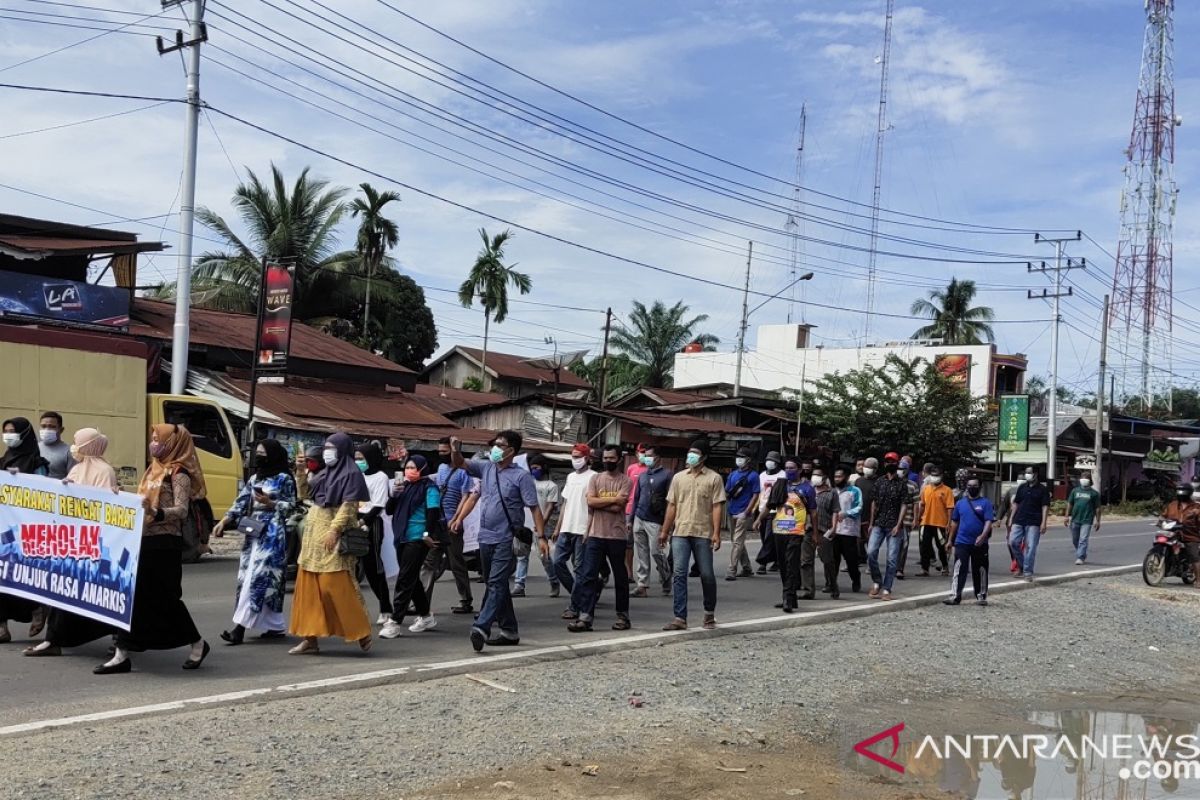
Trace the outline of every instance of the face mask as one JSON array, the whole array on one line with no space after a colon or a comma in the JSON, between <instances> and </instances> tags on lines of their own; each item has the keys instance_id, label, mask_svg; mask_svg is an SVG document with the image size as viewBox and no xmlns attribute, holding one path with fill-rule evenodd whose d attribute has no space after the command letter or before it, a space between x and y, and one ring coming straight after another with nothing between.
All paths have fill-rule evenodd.
<instances>
[{"instance_id":1,"label":"face mask","mask_svg":"<svg viewBox=\"0 0 1200 800\"><path fill-rule=\"evenodd\" d=\"M40 429L40 435L41 441L46 444L52 444L58 441L59 435L57 431L49 429Z\"/></svg>"},{"instance_id":2,"label":"face mask","mask_svg":"<svg viewBox=\"0 0 1200 800\"><path fill-rule=\"evenodd\" d=\"M254 465L257 471L267 466L268 462L268 458L266 454L262 453L255 453L254 460Z\"/></svg>"},{"instance_id":3,"label":"face mask","mask_svg":"<svg viewBox=\"0 0 1200 800\"><path fill-rule=\"evenodd\" d=\"M899 469L901 472L906 473L910 472L911 468L910 464L906 462L900 462Z\"/></svg>"},{"instance_id":4,"label":"face mask","mask_svg":"<svg viewBox=\"0 0 1200 800\"><path fill-rule=\"evenodd\" d=\"M337 463L338 459L337 451L333 449L325 449L323 452L323 460L326 465L331 466Z\"/></svg>"},{"instance_id":5,"label":"face mask","mask_svg":"<svg viewBox=\"0 0 1200 800\"><path fill-rule=\"evenodd\" d=\"M778 470L779 466L776 461L766 461L765 466L767 471L772 473Z\"/></svg>"},{"instance_id":6,"label":"face mask","mask_svg":"<svg viewBox=\"0 0 1200 800\"><path fill-rule=\"evenodd\" d=\"M1194 492L1191 496L1191 500L1194 502L1200 502L1200 492Z\"/></svg>"},{"instance_id":7,"label":"face mask","mask_svg":"<svg viewBox=\"0 0 1200 800\"><path fill-rule=\"evenodd\" d=\"M967 492L970 497L978 497L980 494L981 488L977 486L967 486Z\"/></svg>"},{"instance_id":8,"label":"face mask","mask_svg":"<svg viewBox=\"0 0 1200 800\"><path fill-rule=\"evenodd\" d=\"M834 485L840 488L845 486L848 483L846 478L835 480Z\"/></svg>"},{"instance_id":9,"label":"face mask","mask_svg":"<svg viewBox=\"0 0 1200 800\"><path fill-rule=\"evenodd\" d=\"M1027 482L1031 483L1035 482L1037 478L1036 474L1032 473L1025 473L1024 478Z\"/></svg>"},{"instance_id":10,"label":"face mask","mask_svg":"<svg viewBox=\"0 0 1200 800\"><path fill-rule=\"evenodd\" d=\"M885 473L889 475L894 475L897 471L897 465L893 464L887 464L884 469Z\"/></svg>"},{"instance_id":11,"label":"face mask","mask_svg":"<svg viewBox=\"0 0 1200 800\"><path fill-rule=\"evenodd\" d=\"M931 484L936 485L941 484L942 480L942 476L930 476L929 481Z\"/></svg>"},{"instance_id":12,"label":"face mask","mask_svg":"<svg viewBox=\"0 0 1200 800\"><path fill-rule=\"evenodd\" d=\"M1089 487L1093 484L1090 478L1080 478L1080 485L1083 487Z\"/></svg>"},{"instance_id":13,"label":"face mask","mask_svg":"<svg viewBox=\"0 0 1200 800\"><path fill-rule=\"evenodd\" d=\"M785 470L785 475L787 480L795 482L800 476L800 472L797 470Z\"/></svg>"},{"instance_id":14,"label":"face mask","mask_svg":"<svg viewBox=\"0 0 1200 800\"><path fill-rule=\"evenodd\" d=\"M816 487L820 487L824 485L825 480L824 476L814 476L812 479L812 484Z\"/></svg>"},{"instance_id":15,"label":"face mask","mask_svg":"<svg viewBox=\"0 0 1200 800\"><path fill-rule=\"evenodd\" d=\"M864 467L863 472L863 477L871 477L875 474L875 469L870 467Z\"/></svg>"},{"instance_id":16,"label":"face mask","mask_svg":"<svg viewBox=\"0 0 1200 800\"><path fill-rule=\"evenodd\" d=\"M540 467L536 467L531 470L532 475L536 480L540 480L543 476L543 471Z\"/></svg>"},{"instance_id":17,"label":"face mask","mask_svg":"<svg viewBox=\"0 0 1200 800\"><path fill-rule=\"evenodd\" d=\"M687 466L692 467L699 465L701 460L701 456L697 453L689 452L686 457L686 462Z\"/></svg>"},{"instance_id":18,"label":"face mask","mask_svg":"<svg viewBox=\"0 0 1200 800\"><path fill-rule=\"evenodd\" d=\"M81 457L79 452L79 448L75 445L71 445L69 451L71 456L73 460L79 461Z\"/></svg>"},{"instance_id":19,"label":"face mask","mask_svg":"<svg viewBox=\"0 0 1200 800\"><path fill-rule=\"evenodd\" d=\"M311 473L315 473L319 471L323 467L322 463L315 460L310 459L306 461L306 466L307 470Z\"/></svg>"},{"instance_id":20,"label":"face mask","mask_svg":"<svg viewBox=\"0 0 1200 800\"><path fill-rule=\"evenodd\" d=\"M747 459L743 457L739 457L735 459L735 463L738 468L741 469L745 467L747 462Z\"/></svg>"},{"instance_id":21,"label":"face mask","mask_svg":"<svg viewBox=\"0 0 1200 800\"><path fill-rule=\"evenodd\" d=\"M1192 494L1185 490L1183 491L1177 491L1177 498L1181 501L1186 501L1191 499Z\"/></svg>"},{"instance_id":22,"label":"face mask","mask_svg":"<svg viewBox=\"0 0 1200 800\"><path fill-rule=\"evenodd\" d=\"M489 452L489 458L491 462L498 463L502 461L504 457L504 448L494 445Z\"/></svg>"},{"instance_id":23,"label":"face mask","mask_svg":"<svg viewBox=\"0 0 1200 800\"><path fill-rule=\"evenodd\" d=\"M413 467L411 468L406 468L404 471L405 480L409 482L415 482L421 479L421 474L420 469Z\"/></svg>"},{"instance_id":24,"label":"face mask","mask_svg":"<svg viewBox=\"0 0 1200 800\"><path fill-rule=\"evenodd\" d=\"M357 467L361 472L365 473L368 468L368 463L364 460L356 460L355 463Z\"/></svg>"},{"instance_id":25,"label":"face mask","mask_svg":"<svg viewBox=\"0 0 1200 800\"><path fill-rule=\"evenodd\" d=\"M587 459L582 457L572 457L571 461L573 469L577 471L581 471L584 470L587 464Z\"/></svg>"},{"instance_id":26,"label":"face mask","mask_svg":"<svg viewBox=\"0 0 1200 800\"><path fill-rule=\"evenodd\" d=\"M162 456L166 449L162 443L150 443L148 450L151 458L158 458Z\"/></svg>"},{"instance_id":27,"label":"face mask","mask_svg":"<svg viewBox=\"0 0 1200 800\"><path fill-rule=\"evenodd\" d=\"M15 447L19 445L21 440L21 435L17 433L4 433L2 438L4 443L7 447Z\"/></svg>"},{"instance_id":28,"label":"face mask","mask_svg":"<svg viewBox=\"0 0 1200 800\"><path fill-rule=\"evenodd\" d=\"M450 453L441 453L439 452L438 457L440 463L450 464L452 457Z\"/></svg>"},{"instance_id":29,"label":"face mask","mask_svg":"<svg viewBox=\"0 0 1200 800\"><path fill-rule=\"evenodd\" d=\"M620 467L620 463L615 461L603 461L602 464L604 469L608 472L612 473L618 471Z\"/></svg>"}]
</instances>

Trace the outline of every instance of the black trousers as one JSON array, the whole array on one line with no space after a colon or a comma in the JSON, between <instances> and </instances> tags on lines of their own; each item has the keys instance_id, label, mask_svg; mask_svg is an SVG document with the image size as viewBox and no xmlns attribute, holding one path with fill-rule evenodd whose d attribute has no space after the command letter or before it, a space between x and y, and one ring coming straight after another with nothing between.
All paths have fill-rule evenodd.
<instances>
[{"instance_id":1,"label":"black trousers","mask_svg":"<svg viewBox=\"0 0 1200 800\"><path fill-rule=\"evenodd\" d=\"M986 598L988 590L989 564L989 547L986 543L980 546L954 544L954 551L955 558L952 582L954 599L961 600L965 584L967 572L969 567L972 579L975 598Z\"/></svg>"},{"instance_id":2,"label":"black trousers","mask_svg":"<svg viewBox=\"0 0 1200 800\"><path fill-rule=\"evenodd\" d=\"M371 523L371 546L369 552L361 560L366 579L373 593L379 602L381 614L392 614L392 606L391 591L384 570L381 554L381 549L383 545L383 527L381 519L377 518Z\"/></svg>"},{"instance_id":3,"label":"black trousers","mask_svg":"<svg viewBox=\"0 0 1200 800\"><path fill-rule=\"evenodd\" d=\"M933 562L935 554L943 572L948 569L946 548L941 544L941 537L944 537L945 529L928 525L923 525L920 530L919 546L920 550L920 563L922 571L928 572Z\"/></svg>"},{"instance_id":4,"label":"black trousers","mask_svg":"<svg viewBox=\"0 0 1200 800\"><path fill-rule=\"evenodd\" d=\"M396 544L400 572L397 580L393 602L392 619L399 624L403 622L410 600L416 614L421 617L430 615L430 604L428 596L420 581L420 572L429 549L422 541L406 542Z\"/></svg>"},{"instance_id":5,"label":"black trousers","mask_svg":"<svg viewBox=\"0 0 1200 800\"><path fill-rule=\"evenodd\" d=\"M772 563L778 561L775 543L775 538L772 529L772 519L768 516L761 524L759 528L760 538L762 544L755 560L761 566L767 566Z\"/></svg>"},{"instance_id":6,"label":"black trousers","mask_svg":"<svg viewBox=\"0 0 1200 800\"><path fill-rule=\"evenodd\" d=\"M784 602L794 605L802 585L801 566L802 559L801 554L803 537L798 535L773 535L773 539L776 559L779 566L779 573L783 588L783 594Z\"/></svg>"},{"instance_id":7,"label":"black trousers","mask_svg":"<svg viewBox=\"0 0 1200 800\"><path fill-rule=\"evenodd\" d=\"M447 567L451 570L462 607L471 607L473 603L470 574L466 563L463 546L463 534L450 532L449 543L428 551L421 573L421 581L431 606L433 601L433 589L436 582L444 573Z\"/></svg>"},{"instance_id":8,"label":"black trousers","mask_svg":"<svg viewBox=\"0 0 1200 800\"><path fill-rule=\"evenodd\" d=\"M815 579L815 564L818 546L816 540L819 535L815 533L809 533L804 536L802 541L800 557L801 590L804 597L811 598L815 595L816 590Z\"/></svg>"},{"instance_id":9,"label":"black trousers","mask_svg":"<svg viewBox=\"0 0 1200 800\"><path fill-rule=\"evenodd\" d=\"M860 541L858 537L854 536L834 535L831 544L831 558L825 565L826 579L830 586L833 594L839 593L838 578L841 561L845 561L851 582L851 589L858 590L861 586L861 577L859 569L859 553Z\"/></svg>"},{"instance_id":10,"label":"black trousers","mask_svg":"<svg viewBox=\"0 0 1200 800\"><path fill-rule=\"evenodd\" d=\"M190 645L202 638L182 598L182 574L183 542L182 537L170 535L143 537L141 552L138 563L130 632L118 631L116 645L125 650L139 652L147 650L166 650Z\"/></svg>"}]
</instances>

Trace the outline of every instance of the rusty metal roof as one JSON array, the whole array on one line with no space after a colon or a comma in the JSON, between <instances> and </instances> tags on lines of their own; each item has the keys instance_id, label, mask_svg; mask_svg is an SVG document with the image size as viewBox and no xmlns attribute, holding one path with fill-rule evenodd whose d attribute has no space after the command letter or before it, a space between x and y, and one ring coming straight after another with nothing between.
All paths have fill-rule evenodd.
<instances>
[{"instance_id":1,"label":"rusty metal roof","mask_svg":"<svg viewBox=\"0 0 1200 800\"><path fill-rule=\"evenodd\" d=\"M763 431L683 414L663 414L610 408L600 412L617 418L657 429L687 433L736 434L743 435L764 435Z\"/></svg>"},{"instance_id":2,"label":"rusty metal roof","mask_svg":"<svg viewBox=\"0 0 1200 800\"><path fill-rule=\"evenodd\" d=\"M298 323L292 327L291 356L296 358L365 368L408 375L413 372L404 367L309 326ZM193 344L231 348L237 350L254 351L256 316L193 307L190 317L190 339ZM143 298L135 298L131 307L129 333L136 335L170 341L173 334L174 304Z\"/></svg>"},{"instance_id":3,"label":"rusty metal roof","mask_svg":"<svg viewBox=\"0 0 1200 800\"><path fill-rule=\"evenodd\" d=\"M424 406L440 414L450 414L505 402L509 398L500 394L419 383L415 386L415 395Z\"/></svg>"},{"instance_id":4,"label":"rusty metal roof","mask_svg":"<svg viewBox=\"0 0 1200 800\"><path fill-rule=\"evenodd\" d=\"M255 401L272 410L288 416L327 421L336 425L353 422L445 428L449 431L457 427L453 422L421 404L414 395L372 387L328 382L320 380L288 376L286 384L259 383ZM248 380L223 376L220 382L236 390L236 394L248 398L250 384Z\"/></svg>"},{"instance_id":5,"label":"rusty metal roof","mask_svg":"<svg viewBox=\"0 0 1200 800\"><path fill-rule=\"evenodd\" d=\"M499 379L553 386L555 381L554 370L535 366L528 363L526 357L496 352L489 350L487 354L487 369ZM425 367L423 374L427 376L432 375L435 367L443 361L456 353L478 364L482 362L482 349L457 346ZM591 388L591 384L563 367L559 372L559 389L570 389Z\"/></svg>"}]
</instances>

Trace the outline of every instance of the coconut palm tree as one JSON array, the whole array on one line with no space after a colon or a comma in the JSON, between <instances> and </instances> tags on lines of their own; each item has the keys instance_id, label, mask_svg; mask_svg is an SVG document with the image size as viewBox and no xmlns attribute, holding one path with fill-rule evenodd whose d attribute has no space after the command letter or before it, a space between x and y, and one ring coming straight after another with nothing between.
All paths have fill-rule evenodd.
<instances>
[{"instance_id":1,"label":"coconut palm tree","mask_svg":"<svg viewBox=\"0 0 1200 800\"><path fill-rule=\"evenodd\" d=\"M393 201L399 202L400 195L393 191L379 192L367 182L359 185L364 197L353 199L349 205L351 216L361 219L357 234L356 249L366 270L366 286L362 328L363 336L367 335L370 311L372 279L387 251L398 244L399 232L397 224L383 215L383 207Z\"/></svg>"},{"instance_id":2,"label":"coconut palm tree","mask_svg":"<svg viewBox=\"0 0 1200 800\"><path fill-rule=\"evenodd\" d=\"M630 327L613 330L610 339L611 347L644 367L643 384L649 387L668 388L671 382L675 354L691 343L698 345L705 351L713 351L720 340L712 334L696 333L695 328L708 319L708 315L698 315L685 320L690 308L681 301L669 308L661 301L655 301L650 308L635 299L629 319Z\"/></svg>"},{"instance_id":3,"label":"coconut palm tree","mask_svg":"<svg viewBox=\"0 0 1200 800\"><path fill-rule=\"evenodd\" d=\"M505 244L514 236L509 229L490 238L485 228L480 228L479 233L483 241L483 245L467 277L460 286L458 294L460 302L465 308L471 308L477 297L485 313L485 322L481 371L481 378L486 384L486 363L490 322L502 323L508 316L508 287L510 282L523 296L531 291L532 281L529 275L516 271L514 265L510 266L503 264Z\"/></svg>"},{"instance_id":4,"label":"coconut palm tree","mask_svg":"<svg viewBox=\"0 0 1200 800\"><path fill-rule=\"evenodd\" d=\"M928 299L921 298L913 302L909 312L917 316L930 318L932 322L914 332L913 337L920 339L941 339L946 345L970 345L994 342L994 332L989 324L994 318L994 311L988 306L970 306L977 292L974 280L960 280L953 278L945 289L932 290L928 294Z\"/></svg>"}]
</instances>

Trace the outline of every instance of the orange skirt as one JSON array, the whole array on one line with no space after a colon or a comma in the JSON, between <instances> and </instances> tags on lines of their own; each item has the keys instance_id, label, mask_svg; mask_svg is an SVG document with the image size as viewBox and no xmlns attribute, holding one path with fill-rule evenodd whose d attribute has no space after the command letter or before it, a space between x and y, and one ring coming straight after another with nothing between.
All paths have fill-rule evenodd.
<instances>
[{"instance_id":1,"label":"orange skirt","mask_svg":"<svg viewBox=\"0 0 1200 800\"><path fill-rule=\"evenodd\" d=\"M315 573L300 569L297 575L293 597L290 633L304 637L341 637L348 642L356 642L373 633L361 593L351 573L347 571Z\"/></svg>"}]
</instances>

